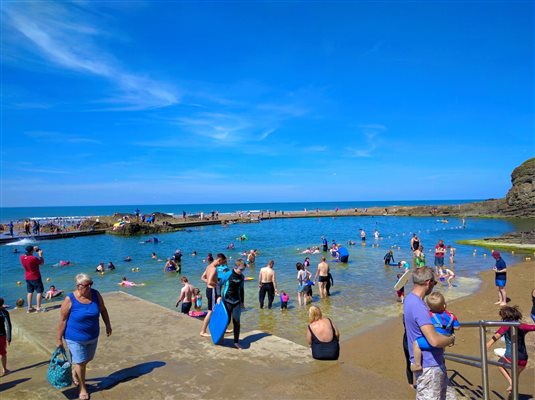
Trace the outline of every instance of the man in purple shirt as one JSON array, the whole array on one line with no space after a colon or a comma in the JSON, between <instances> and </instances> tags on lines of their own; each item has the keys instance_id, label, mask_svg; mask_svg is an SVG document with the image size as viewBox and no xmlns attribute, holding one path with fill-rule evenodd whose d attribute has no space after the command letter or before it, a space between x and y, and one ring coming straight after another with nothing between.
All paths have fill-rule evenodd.
<instances>
[{"instance_id":1,"label":"man in purple shirt","mask_svg":"<svg viewBox=\"0 0 535 400\"><path fill-rule=\"evenodd\" d=\"M443 348L454 344L456 335L446 336L438 334L434 327L427 307L423 299L432 291L437 282L432 269L427 266L413 270L412 274L414 286L412 291L404 300L404 319L407 335L407 341L411 363L414 363L413 342L423 335L434 348L429 351L422 351L422 371L415 372L416 384L416 400L446 400L455 399L455 392L448 388L448 381L443 353Z\"/></svg>"}]
</instances>

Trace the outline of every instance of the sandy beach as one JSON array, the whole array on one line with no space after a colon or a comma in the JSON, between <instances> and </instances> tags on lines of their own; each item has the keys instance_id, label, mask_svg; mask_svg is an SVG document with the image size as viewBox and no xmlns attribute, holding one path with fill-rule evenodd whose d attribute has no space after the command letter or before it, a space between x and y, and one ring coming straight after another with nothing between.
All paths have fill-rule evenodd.
<instances>
[{"instance_id":1,"label":"sandy beach","mask_svg":"<svg viewBox=\"0 0 535 400\"><path fill-rule=\"evenodd\" d=\"M325 384L332 385L332 393L336 393L336 398L375 398L368 396L360 396L352 393L350 384L344 380L346 373L351 367L356 366L375 372L407 389L407 398L414 397L414 391L408 387L405 374L405 362L402 346L403 327L401 317L392 319L354 338L343 341L340 362L336 368L332 368L321 376L310 377L310 381L321 380ZM481 320L499 320L498 307L494 303L497 299L497 292L494 283L494 271L481 272L482 286L476 294L448 303L448 309L455 314L462 323ZM524 317L524 322L533 323L529 316L531 308L531 291L534 286L535 262L523 262L508 268L507 295L511 305L519 305ZM472 398L481 385L481 373L479 369L452 362L447 362L448 371L454 385L460 386L459 390L466 396ZM526 398L533 398L535 383L535 361L534 356L535 334L525 336L530 360L520 379L519 392ZM447 348L447 352L479 356L479 334L477 328L466 328L458 333L455 347ZM492 398L506 398L506 383L496 367L490 366L489 377ZM505 347L505 342L497 342L493 348ZM495 330L489 329L487 337L489 338ZM495 359L491 350L488 359Z\"/></svg>"}]
</instances>

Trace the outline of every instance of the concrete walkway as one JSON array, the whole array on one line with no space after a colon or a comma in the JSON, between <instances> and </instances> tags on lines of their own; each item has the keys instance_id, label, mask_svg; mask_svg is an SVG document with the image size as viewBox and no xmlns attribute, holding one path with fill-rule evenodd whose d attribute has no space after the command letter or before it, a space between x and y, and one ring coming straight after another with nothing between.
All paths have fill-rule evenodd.
<instances>
[{"instance_id":1,"label":"concrete walkway","mask_svg":"<svg viewBox=\"0 0 535 400\"><path fill-rule=\"evenodd\" d=\"M312 359L308 348L261 331L242 332L241 337L245 350L233 349L231 337L225 339L224 346L214 346L210 339L198 336L202 322L122 292L106 293L104 297L111 319L114 334L108 338L102 329L96 357L88 366L88 384L92 399L241 399L274 397L283 399L356 398L370 399L405 398L410 392L372 372L339 362L319 362ZM14 372L0 379L0 399L77 399L77 389L73 387L63 390L56 390L47 383L46 378L49 357L55 348L56 329L59 318L59 303L47 303L48 312L39 314L26 314L25 309L10 310L14 328L14 338L8 350L8 367ZM328 375L330 379L321 379Z\"/></svg>"}]
</instances>

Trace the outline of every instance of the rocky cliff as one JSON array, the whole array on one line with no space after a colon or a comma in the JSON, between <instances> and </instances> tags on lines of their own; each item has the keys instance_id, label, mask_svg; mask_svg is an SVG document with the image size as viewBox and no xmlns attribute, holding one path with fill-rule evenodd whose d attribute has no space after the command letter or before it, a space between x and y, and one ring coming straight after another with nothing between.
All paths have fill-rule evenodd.
<instances>
[{"instance_id":1,"label":"rocky cliff","mask_svg":"<svg viewBox=\"0 0 535 400\"><path fill-rule=\"evenodd\" d=\"M535 158L531 158L513 170L511 177L512 186L506 196L505 201L501 206L499 211L506 215L531 217L535 217Z\"/></svg>"}]
</instances>

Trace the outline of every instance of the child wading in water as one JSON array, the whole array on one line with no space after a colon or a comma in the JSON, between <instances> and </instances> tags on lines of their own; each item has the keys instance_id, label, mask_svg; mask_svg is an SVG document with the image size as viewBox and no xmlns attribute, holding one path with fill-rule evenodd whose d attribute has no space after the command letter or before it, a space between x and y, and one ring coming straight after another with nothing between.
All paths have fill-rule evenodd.
<instances>
[{"instance_id":1,"label":"child wading in water","mask_svg":"<svg viewBox=\"0 0 535 400\"><path fill-rule=\"evenodd\" d=\"M428 295L426 299L427 304L430 310L431 319L437 333L447 336L454 334L454 329L460 329L460 324L455 315L446 310L446 303L442 294L438 292L433 292ZM422 354L421 350L430 351L432 347L424 336L420 336L413 344L414 362L411 366L411 370L414 372L422 370Z\"/></svg>"},{"instance_id":2,"label":"child wading in water","mask_svg":"<svg viewBox=\"0 0 535 400\"><path fill-rule=\"evenodd\" d=\"M202 307L202 296L199 288L194 288L194 292L193 302L194 308L196 311L200 311Z\"/></svg>"},{"instance_id":3,"label":"child wading in water","mask_svg":"<svg viewBox=\"0 0 535 400\"><path fill-rule=\"evenodd\" d=\"M535 325L521 323L518 329L518 376L525 369L528 359L528 355L525 342L525 335L529 332L535 331ZM510 327L506 326L502 326L498 330L487 343L487 349L490 349L503 335L505 338L506 348L505 354L500 358L500 362L511 363L512 361ZM514 322L522 322L522 315L518 307L519 306L505 306L500 309L499 314L503 321ZM509 385L506 390L510 394L512 390L512 379L508 370L500 366L498 368L507 381Z\"/></svg>"},{"instance_id":4,"label":"child wading in water","mask_svg":"<svg viewBox=\"0 0 535 400\"><path fill-rule=\"evenodd\" d=\"M280 295L281 306L281 310L283 309L287 309L288 307L289 296L287 295L285 291L282 291Z\"/></svg>"}]
</instances>

